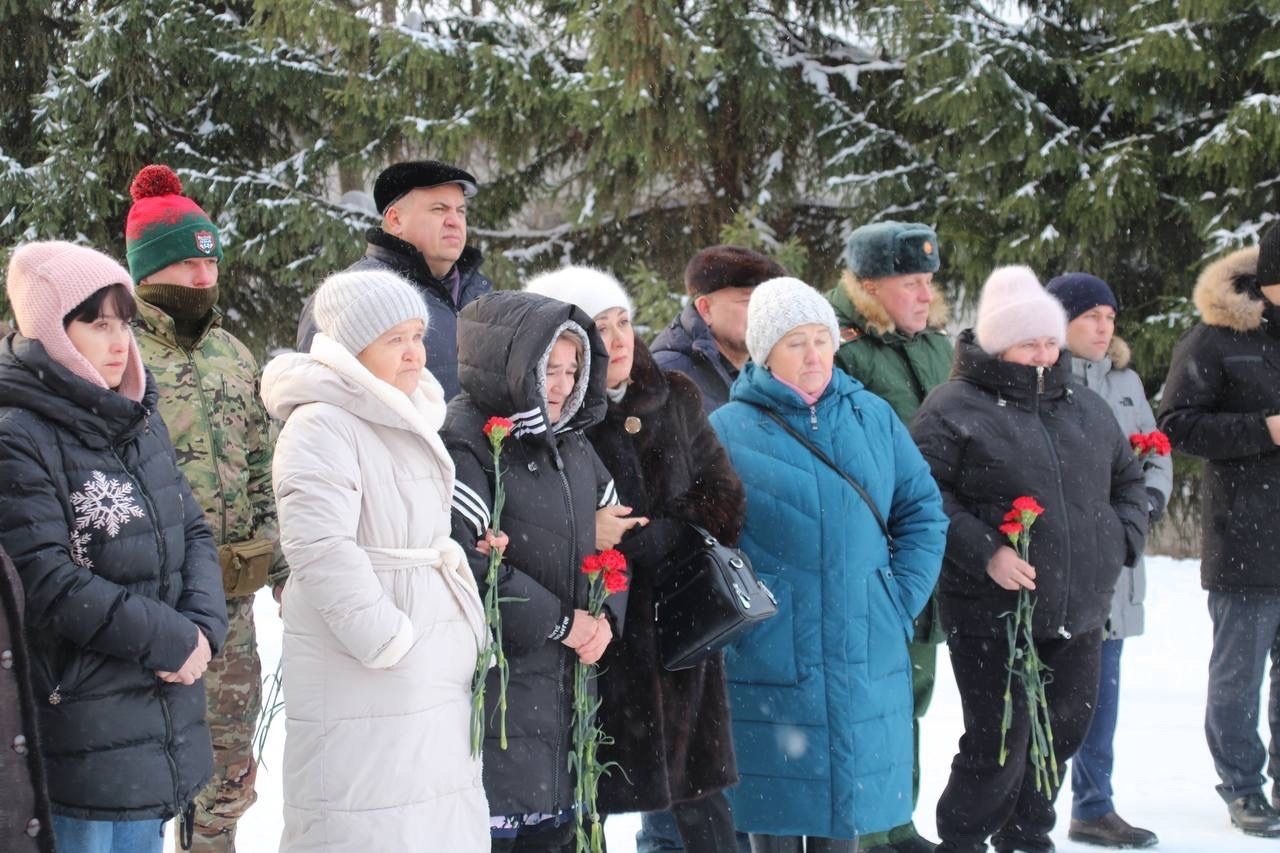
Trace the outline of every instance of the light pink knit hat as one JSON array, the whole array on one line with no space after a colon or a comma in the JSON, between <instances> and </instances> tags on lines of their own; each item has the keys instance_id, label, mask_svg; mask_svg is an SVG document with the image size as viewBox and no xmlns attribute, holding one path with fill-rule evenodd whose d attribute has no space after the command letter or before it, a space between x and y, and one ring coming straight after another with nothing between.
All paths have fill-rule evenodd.
<instances>
[{"instance_id":1,"label":"light pink knit hat","mask_svg":"<svg viewBox=\"0 0 1280 853\"><path fill-rule=\"evenodd\" d=\"M1043 287L1032 270L1025 266L1007 266L994 269L984 284L979 301L975 334L978 346L991 355L999 355L1018 343L1043 337L1054 337L1060 345L1065 345L1067 318L1063 305Z\"/></svg>"},{"instance_id":2,"label":"light pink knit hat","mask_svg":"<svg viewBox=\"0 0 1280 853\"><path fill-rule=\"evenodd\" d=\"M108 256L89 248L62 241L31 242L16 250L10 260L7 277L7 293L21 334L42 344L50 357L79 377L105 388L106 382L99 372L77 350L65 332L62 319L77 306L99 290L114 284L124 285L132 295L135 288L127 270ZM145 390L145 372L137 343L131 339L128 363L118 392L139 402Z\"/></svg>"}]
</instances>

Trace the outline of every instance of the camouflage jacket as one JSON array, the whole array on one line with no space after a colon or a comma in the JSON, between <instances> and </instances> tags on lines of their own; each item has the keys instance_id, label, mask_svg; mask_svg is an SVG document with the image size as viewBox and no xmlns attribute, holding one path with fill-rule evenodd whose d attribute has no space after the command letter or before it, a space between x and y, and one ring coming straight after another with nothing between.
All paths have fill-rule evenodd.
<instances>
[{"instance_id":1,"label":"camouflage jacket","mask_svg":"<svg viewBox=\"0 0 1280 853\"><path fill-rule=\"evenodd\" d=\"M158 410L170 432L179 465L203 509L218 546L256 539L278 540L271 478L273 429L258 395L258 369L255 359L242 342L221 327L221 314L215 309L209 324L190 351L180 347L172 319L160 309L139 299L137 338L144 362L155 376L160 393ZM277 548L271 580L279 584L288 572Z\"/></svg>"}]
</instances>

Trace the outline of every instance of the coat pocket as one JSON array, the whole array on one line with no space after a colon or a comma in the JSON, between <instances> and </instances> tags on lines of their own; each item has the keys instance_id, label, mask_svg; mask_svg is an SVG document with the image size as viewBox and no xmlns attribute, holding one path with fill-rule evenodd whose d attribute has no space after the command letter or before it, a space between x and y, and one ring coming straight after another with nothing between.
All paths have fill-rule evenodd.
<instances>
[{"instance_id":1,"label":"coat pocket","mask_svg":"<svg viewBox=\"0 0 1280 853\"><path fill-rule=\"evenodd\" d=\"M1111 595L1115 591L1118 578L1125 561L1125 534L1123 525L1115 511L1109 504L1100 504L1097 509L1096 540L1096 560L1093 573L1093 588L1095 592Z\"/></svg>"},{"instance_id":2,"label":"coat pocket","mask_svg":"<svg viewBox=\"0 0 1280 853\"><path fill-rule=\"evenodd\" d=\"M776 576L760 572L757 576L773 594L777 603L777 613L751 630L740 641L726 648L725 661L730 680L737 683L761 685L792 686L799 684L799 669L796 651L794 597L790 584ZM813 614L813 618L820 618L820 614Z\"/></svg>"},{"instance_id":3,"label":"coat pocket","mask_svg":"<svg viewBox=\"0 0 1280 853\"><path fill-rule=\"evenodd\" d=\"M878 679L909 668L908 644L914 636L913 622L903 605L890 569L886 566L880 566L867 579L867 658L870 674L873 679Z\"/></svg>"}]
</instances>

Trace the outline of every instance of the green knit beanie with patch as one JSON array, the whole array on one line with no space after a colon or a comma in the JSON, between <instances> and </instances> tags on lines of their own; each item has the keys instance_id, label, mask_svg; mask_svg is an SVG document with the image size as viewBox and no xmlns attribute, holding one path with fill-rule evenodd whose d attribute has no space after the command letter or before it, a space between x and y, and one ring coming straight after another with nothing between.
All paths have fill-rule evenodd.
<instances>
[{"instance_id":1,"label":"green knit beanie with patch","mask_svg":"<svg viewBox=\"0 0 1280 853\"><path fill-rule=\"evenodd\" d=\"M182 184L172 169L163 165L148 165L141 170L131 183L130 193L134 201L126 219L126 237L127 259L131 275L135 283L174 263L191 258L216 258L221 261L223 253L218 230L207 214L191 199L182 195Z\"/></svg>"}]
</instances>

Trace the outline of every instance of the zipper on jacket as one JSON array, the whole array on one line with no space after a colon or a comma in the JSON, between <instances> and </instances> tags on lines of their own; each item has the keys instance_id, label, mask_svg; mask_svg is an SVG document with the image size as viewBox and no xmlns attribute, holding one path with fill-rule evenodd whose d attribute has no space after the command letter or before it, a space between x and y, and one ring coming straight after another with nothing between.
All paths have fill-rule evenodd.
<instances>
[{"instance_id":1,"label":"zipper on jacket","mask_svg":"<svg viewBox=\"0 0 1280 853\"><path fill-rule=\"evenodd\" d=\"M816 405L809 405L810 421L810 430L816 432L819 428L819 423L816 414Z\"/></svg>"},{"instance_id":2,"label":"zipper on jacket","mask_svg":"<svg viewBox=\"0 0 1280 853\"><path fill-rule=\"evenodd\" d=\"M164 751L171 775L174 793L174 807L177 811L179 819L178 829L180 834L185 830L182 826L185 804L181 802L180 779L177 763L173 754L173 745L174 735L171 711L164 693L164 683L157 675L156 679L157 689L157 696L164 718L166 734Z\"/></svg>"},{"instance_id":3,"label":"zipper on jacket","mask_svg":"<svg viewBox=\"0 0 1280 853\"><path fill-rule=\"evenodd\" d=\"M155 504L150 494L125 463L117 451L113 447L112 454L130 480L136 487L150 514L151 526L156 543L160 569L159 590L159 596L162 601L166 600L168 589L167 550L160 527L159 518L156 512Z\"/></svg>"},{"instance_id":4,"label":"zipper on jacket","mask_svg":"<svg viewBox=\"0 0 1280 853\"><path fill-rule=\"evenodd\" d=\"M570 600L576 610L576 592L579 558L577 551L576 519L574 515L571 487L562 464L557 466L557 472L562 485L570 528L571 555ZM557 683L558 687L556 748L554 754L562 758L566 755L564 739L565 728L564 711L564 703L566 672L566 658L565 649L560 649L558 657L559 661ZM561 766L566 762L557 759L553 776L552 799L553 807L559 790ZM576 810L581 805L575 802L573 806Z\"/></svg>"},{"instance_id":5,"label":"zipper on jacket","mask_svg":"<svg viewBox=\"0 0 1280 853\"><path fill-rule=\"evenodd\" d=\"M1062 465L1051 435L1044 424L1041 414L1041 396L1044 391L1044 367L1037 367L1037 393L1035 397L1035 414L1037 423L1045 439L1056 474L1055 478L1060 505L1064 510L1063 522L1066 534L1066 542L1070 543L1072 539L1069 518L1065 512L1067 504L1061 475ZM1069 640L1072 634L1064 628L1069 606L1072 571L1070 549L1065 552L1066 567L1063 605L1056 631L1058 635Z\"/></svg>"},{"instance_id":6,"label":"zipper on jacket","mask_svg":"<svg viewBox=\"0 0 1280 853\"><path fill-rule=\"evenodd\" d=\"M192 352L183 350L191 365L200 402L201 413L209 445L210 458L217 483L217 493L221 511L221 530L217 541L220 545L227 541L227 503L224 492L225 486L218 461L219 448L215 441L212 426L212 412L203 385L203 377Z\"/></svg>"}]
</instances>

